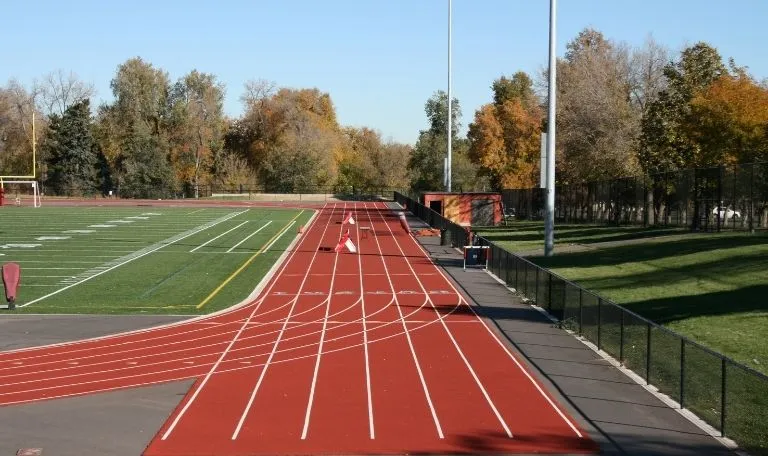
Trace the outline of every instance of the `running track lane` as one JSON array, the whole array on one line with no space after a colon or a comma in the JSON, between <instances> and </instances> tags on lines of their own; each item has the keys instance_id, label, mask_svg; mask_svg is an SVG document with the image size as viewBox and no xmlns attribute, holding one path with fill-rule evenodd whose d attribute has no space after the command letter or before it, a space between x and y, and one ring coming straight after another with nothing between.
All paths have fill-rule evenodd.
<instances>
[{"instance_id":1,"label":"running track lane","mask_svg":"<svg viewBox=\"0 0 768 456\"><path fill-rule=\"evenodd\" d=\"M393 213L381 204L354 204L324 211L309 235L321 231L319 245L302 248L289 264L270 295L263 296L265 305L253 315L251 323L261 323L270 302L283 310L269 319L274 327L268 342L253 343L249 338L236 345L260 360L259 365L232 376L212 370L216 389L205 386L190 407L191 393L148 447L146 455L217 454L351 454L491 452L518 453L591 453L597 447L531 378L412 238L404 233ZM348 228L360 254L328 252L321 247L332 247L345 228L337 224L351 209L358 224ZM292 284L291 309L285 309L283 285ZM361 236L360 225L370 228L366 237ZM258 327L253 334L264 334L264 328Z\"/></svg>"},{"instance_id":2,"label":"running track lane","mask_svg":"<svg viewBox=\"0 0 768 456\"><path fill-rule=\"evenodd\" d=\"M594 452L597 447L544 394L411 237L404 234L395 215L381 204L347 203L324 208L259 298L244 306L195 321L89 341L0 354L0 405L75 395L188 378L199 379L145 451L147 455L212 454L478 452ZM329 253L342 231L339 222L347 210L353 210L358 223L349 231L361 255ZM361 236L360 225L371 227L369 236Z\"/></svg>"}]
</instances>

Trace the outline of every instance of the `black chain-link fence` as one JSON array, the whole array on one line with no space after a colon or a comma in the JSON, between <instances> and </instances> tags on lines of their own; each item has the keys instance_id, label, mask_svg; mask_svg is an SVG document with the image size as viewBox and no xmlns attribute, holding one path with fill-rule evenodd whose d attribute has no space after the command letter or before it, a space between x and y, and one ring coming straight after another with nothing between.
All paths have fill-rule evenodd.
<instances>
[{"instance_id":1,"label":"black chain-link fence","mask_svg":"<svg viewBox=\"0 0 768 456\"><path fill-rule=\"evenodd\" d=\"M680 171L569 185L557 185L555 196L555 216L558 221L569 223L573 222L670 226L687 226L694 230L718 231L722 229L751 230L768 228L768 163L751 163ZM506 211L515 213L517 219L542 220L545 210L545 189L534 188L505 190L501 193Z\"/></svg>"},{"instance_id":2,"label":"black chain-link fence","mask_svg":"<svg viewBox=\"0 0 768 456\"><path fill-rule=\"evenodd\" d=\"M545 309L565 327L579 334L616 359L664 393L720 431L721 435L730 437L746 450L757 455L768 455L768 376L756 371L630 311L512 253L481 237L476 237L476 244L490 246L489 269L510 287Z\"/></svg>"},{"instance_id":3,"label":"black chain-link fence","mask_svg":"<svg viewBox=\"0 0 768 456\"><path fill-rule=\"evenodd\" d=\"M750 454L768 456L768 376L732 360L589 291L479 236L473 238L465 229L411 198L396 192L395 201L433 227L450 234L452 245L458 247L472 243L488 246L490 250L489 270L520 294L548 311L561 325L585 338L672 399L704 420L725 436L731 438Z\"/></svg>"}]
</instances>

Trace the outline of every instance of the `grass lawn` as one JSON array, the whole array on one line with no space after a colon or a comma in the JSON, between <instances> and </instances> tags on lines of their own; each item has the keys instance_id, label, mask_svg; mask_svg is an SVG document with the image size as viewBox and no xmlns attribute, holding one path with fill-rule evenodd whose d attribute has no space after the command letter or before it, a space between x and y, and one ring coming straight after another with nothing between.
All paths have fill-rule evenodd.
<instances>
[{"instance_id":1,"label":"grass lawn","mask_svg":"<svg viewBox=\"0 0 768 456\"><path fill-rule=\"evenodd\" d=\"M480 233L509 251L525 254L531 261L640 314L757 370L768 373L768 233L692 233L679 229L574 225L556 225L555 257L543 257L543 228L540 223L518 222L510 226L485 230ZM727 368L726 433L751 454L768 456L768 381L730 364ZM684 405L719 430L722 417L721 360L688 343L685 353ZM654 327L651 332L650 382L678 401L683 389L680 384L682 362L680 341L664 331ZM625 316L623 363L643 377L646 372L647 325ZM619 313L611 307L603 307L602 348L618 358L620 351ZM584 331L593 342L597 341L596 299L584 298Z\"/></svg>"},{"instance_id":2,"label":"grass lawn","mask_svg":"<svg viewBox=\"0 0 768 456\"><path fill-rule=\"evenodd\" d=\"M727 233L711 234L690 233L679 229L574 225L556 225L555 256L546 258L539 251L543 242L543 228L540 223L518 222L510 226L482 231L482 235L513 252L529 252L528 259L607 298L762 372L768 372L768 304L768 234Z\"/></svg>"},{"instance_id":3,"label":"grass lawn","mask_svg":"<svg viewBox=\"0 0 768 456\"><path fill-rule=\"evenodd\" d=\"M313 211L276 208L44 207L39 208L21 207L0 207L0 263L15 262L22 266L21 283L17 300L17 313L202 314L228 307L246 298L295 237L297 225L306 225Z\"/></svg>"}]
</instances>

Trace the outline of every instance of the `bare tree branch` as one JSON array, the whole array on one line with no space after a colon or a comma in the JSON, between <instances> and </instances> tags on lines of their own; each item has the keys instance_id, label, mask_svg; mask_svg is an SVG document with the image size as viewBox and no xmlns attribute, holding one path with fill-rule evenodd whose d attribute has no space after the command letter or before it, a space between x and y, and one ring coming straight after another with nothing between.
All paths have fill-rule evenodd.
<instances>
[{"instance_id":1,"label":"bare tree branch","mask_svg":"<svg viewBox=\"0 0 768 456\"><path fill-rule=\"evenodd\" d=\"M95 89L92 84L81 81L74 72L66 73L60 69L46 75L42 83L37 86L40 96L43 111L48 115L54 114L63 115L67 108L85 99L89 99L95 95Z\"/></svg>"}]
</instances>

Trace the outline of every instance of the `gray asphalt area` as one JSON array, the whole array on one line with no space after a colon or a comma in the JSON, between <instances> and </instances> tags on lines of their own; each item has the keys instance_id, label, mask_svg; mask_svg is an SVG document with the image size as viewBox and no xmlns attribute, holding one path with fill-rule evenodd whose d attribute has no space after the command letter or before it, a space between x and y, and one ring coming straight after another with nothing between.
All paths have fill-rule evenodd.
<instances>
[{"instance_id":1,"label":"gray asphalt area","mask_svg":"<svg viewBox=\"0 0 768 456\"><path fill-rule=\"evenodd\" d=\"M135 456L141 453L187 392L195 380L188 380L145 387L10 406L0 406L0 456L15 455L21 450L42 450L29 452L46 456ZM156 326L182 320L189 317L171 316L132 316L0 314L0 350L8 350L77 340Z\"/></svg>"}]
</instances>

